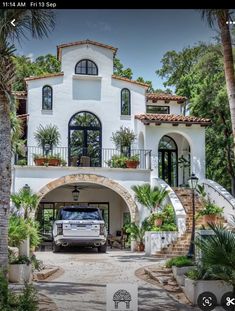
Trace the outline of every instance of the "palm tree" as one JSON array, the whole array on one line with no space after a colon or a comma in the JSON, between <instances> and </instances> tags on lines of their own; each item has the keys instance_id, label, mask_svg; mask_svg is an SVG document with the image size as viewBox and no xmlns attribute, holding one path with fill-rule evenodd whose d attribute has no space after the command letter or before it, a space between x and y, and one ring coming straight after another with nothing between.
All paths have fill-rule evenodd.
<instances>
[{"instance_id":1,"label":"palm tree","mask_svg":"<svg viewBox=\"0 0 235 311\"><path fill-rule=\"evenodd\" d=\"M25 220L29 219L32 214L36 209L38 204L39 198L39 197L37 194L33 193L31 189L23 187L19 192L11 195L11 199L17 209L20 210L22 207L24 214L24 218Z\"/></svg>"},{"instance_id":2,"label":"palm tree","mask_svg":"<svg viewBox=\"0 0 235 311\"><path fill-rule=\"evenodd\" d=\"M161 205L166 197L168 193L168 191L164 189L160 189L156 186L151 188L150 184L144 184L142 185L135 185L131 187L132 189L135 193L135 197L138 202L149 209L151 213L155 212Z\"/></svg>"},{"instance_id":3,"label":"palm tree","mask_svg":"<svg viewBox=\"0 0 235 311\"><path fill-rule=\"evenodd\" d=\"M206 273L215 278L223 280L233 286L233 292L235 295L235 233L229 230L222 225L209 224L211 230L213 230L214 234L207 237L207 239L199 240L196 241L196 245L201 249L202 253L201 261L202 265L205 269Z\"/></svg>"},{"instance_id":4,"label":"palm tree","mask_svg":"<svg viewBox=\"0 0 235 311\"><path fill-rule=\"evenodd\" d=\"M8 266L8 215L7 210L9 209L10 201L11 177L11 131L10 114L11 110L14 110L14 99L12 95L12 85L14 81L15 73L13 60L15 48L14 45L14 40L21 41L22 37L27 39L27 35L30 34L35 38L41 38L48 35L48 33L54 28L54 13L50 10L6 9L1 9L0 12L0 160L0 185L0 241L0 267L4 269ZM17 20L14 28L10 23L13 19Z\"/></svg>"},{"instance_id":5,"label":"palm tree","mask_svg":"<svg viewBox=\"0 0 235 311\"><path fill-rule=\"evenodd\" d=\"M226 83L227 93L229 102L231 118L234 145L233 148L235 154L235 81L234 66L232 48L231 38L229 26L228 22L231 20L231 12L227 9L203 9L202 12L202 18L207 20L207 21L211 28L216 22L219 27L222 45L223 51L224 64L224 68Z\"/></svg>"}]
</instances>

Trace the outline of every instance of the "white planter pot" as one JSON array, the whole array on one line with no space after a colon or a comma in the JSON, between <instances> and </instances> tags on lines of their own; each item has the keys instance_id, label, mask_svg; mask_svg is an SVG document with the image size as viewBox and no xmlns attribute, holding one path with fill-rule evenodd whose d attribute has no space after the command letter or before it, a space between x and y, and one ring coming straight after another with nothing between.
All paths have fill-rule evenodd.
<instances>
[{"instance_id":1,"label":"white planter pot","mask_svg":"<svg viewBox=\"0 0 235 311\"><path fill-rule=\"evenodd\" d=\"M172 270L174 277L176 280L179 286L184 286L185 284L185 275L188 271L194 267L195 266L188 266L178 267L174 266L173 265Z\"/></svg>"},{"instance_id":2,"label":"white planter pot","mask_svg":"<svg viewBox=\"0 0 235 311\"><path fill-rule=\"evenodd\" d=\"M24 284L24 282L31 282L32 280L32 266L30 263L29 265L25 264L10 264L9 267L9 271L8 275L9 279L9 282L13 283L17 283Z\"/></svg>"},{"instance_id":3,"label":"white planter pot","mask_svg":"<svg viewBox=\"0 0 235 311\"><path fill-rule=\"evenodd\" d=\"M210 292L214 294L216 296L218 304L220 305L221 299L223 295L227 292L231 292L232 290L232 286L227 283L223 281L217 280L192 280L188 278L185 278L185 286L182 288L186 296L193 305L197 305L197 300L199 295L204 292Z\"/></svg>"}]
</instances>

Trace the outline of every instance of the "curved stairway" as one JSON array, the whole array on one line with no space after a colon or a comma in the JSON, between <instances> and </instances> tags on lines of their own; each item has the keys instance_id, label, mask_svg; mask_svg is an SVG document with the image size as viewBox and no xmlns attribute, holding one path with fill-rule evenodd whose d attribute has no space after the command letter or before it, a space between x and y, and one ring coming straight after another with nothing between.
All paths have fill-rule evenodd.
<instances>
[{"instance_id":1,"label":"curved stairway","mask_svg":"<svg viewBox=\"0 0 235 311\"><path fill-rule=\"evenodd\" d=\"M187 215L186 218L186 230L184 234L171 244L155 254L156 257L161 258L175 257L177 256L186 255L189 249L192 229L192 214L193 216L192 207L192 193L191 189L185 188L175 188L173 189L181 202L185 210ZM199 196L195 194L195 209L196 213L201 209L203 208L202 204L200 201ZM196 219L196 228L202 226L203 222L202 223L202 218L198 218L200 219Z\"/></svg>"}]
</instances>

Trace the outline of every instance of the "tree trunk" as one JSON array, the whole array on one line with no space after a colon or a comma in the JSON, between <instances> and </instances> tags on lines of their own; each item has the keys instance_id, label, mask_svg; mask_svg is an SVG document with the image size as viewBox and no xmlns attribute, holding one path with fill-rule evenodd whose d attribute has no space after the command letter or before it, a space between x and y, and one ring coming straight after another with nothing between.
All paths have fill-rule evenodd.
<instances>
[{"instance_id":1,"label":"tree trunk","mask_svg":"<svg viewBox=\"0 0 235 311\"><path fill-rule=\"evenodd\" d=\"M223 47L224 69L225 73L226 85L229 103L230 109L232 127L233 137L233 142L234 140L233 149L235 154L235 82L234 67L232 49L231 39L229 27L229 24L226 24L226 21L229 21L229 16L228 11L227 9L225 13L223 16L219 16L218 19L218 24L220 29L222 46Z\"/></svg>"},{"instance_id":2,"label":"tree trunk","mask_svg":"<svg viewBox=\"0 0 235 311\"><path fill-rule=\"evenodd\" d=\"M231 193L235 198L235 178L233 175L231 178Z\"/></svg>"},{"instance_id":3,"label":"tree trunk","mask_svg":"<svg viewBox=\"0 0 235 311\"><path fill-rule=\"evenodd\" d=\"M6 96L0 95L0 269L6 270L8 266L8 212L10 204L11 178L11 132L9 104Z\"/></svg>"}]
</instances>

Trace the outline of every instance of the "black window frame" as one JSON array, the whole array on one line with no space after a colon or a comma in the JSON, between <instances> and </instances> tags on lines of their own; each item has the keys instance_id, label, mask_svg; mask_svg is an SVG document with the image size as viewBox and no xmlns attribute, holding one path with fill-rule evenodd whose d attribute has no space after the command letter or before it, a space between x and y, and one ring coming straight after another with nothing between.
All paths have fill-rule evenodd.
<instances>
[{"instance_id":1,"label":"black window frame","mask_svg":"<svg viewBox=\"0 0 235 311\"><path fill-rule=\"evenodd\" d=\"M80 61L76 63L75 68L75 74L81 75L85 75L98 76L98 68L97 64L93 61L89 59L84 59L80 60ZM85 68L85 73L79 72L81 73L77 72L77 68L80 63L84 62L85 60L86 64L84 68ZM89 65L88 67L88 62L90 62L94 65L96 69L96 73L95 74L91 73L88 72Z\"/></svg>"},{"instance_id":2,"label":"black window frame","mask_svg":"<svg viewBox=\"0 0 235 311\"><path fill-rule=\"evenodd\" d=\"M121 91L121 116L131 116L131 93L129 89L127 88L123 88ZM123 113L123 94L124 90L126 92L127 90L128 94L128 113L126 114Z\"/></svg>"},{"instance_id":3,"label":"black window frame","mask_svg":"<svg viewBox=\"0 0 235 311\"><path fill-rule=\"evenodd\" d=\"M150 113L163 114L170 114L170 107L168 106L164 106L160 105L162 106L158 105L146 105L146 113ZM167 108L167 113L163 113L157 112L159 113L155 112L148 112L148 107L161 108Z\"/></svg>"},{"instance_id":4,"label":"black window frame","mask_svg":"<svg viewBox=\"0 0 235 311\"><path fill-rule=\"evenodd\" d=\"M45 111L52 111L53 109L53 90L52 86L48 85L44 85L42 88L42 110ZM51 97L50 108L45 108L45 96L44 92L46 88L49 88L51 92Z\"/></svg>"}]
</instances>

